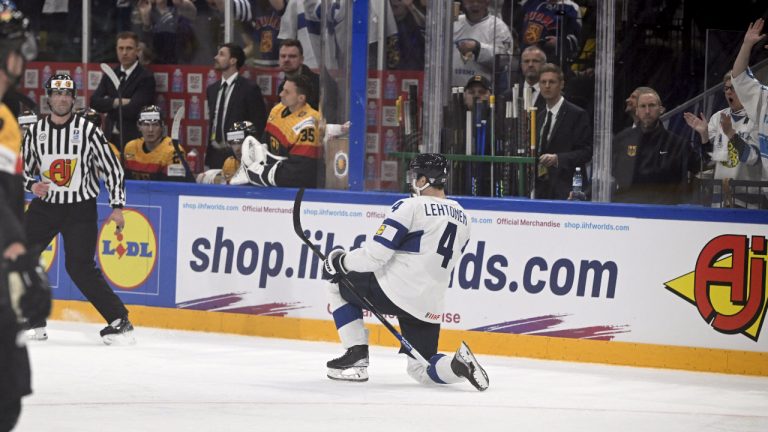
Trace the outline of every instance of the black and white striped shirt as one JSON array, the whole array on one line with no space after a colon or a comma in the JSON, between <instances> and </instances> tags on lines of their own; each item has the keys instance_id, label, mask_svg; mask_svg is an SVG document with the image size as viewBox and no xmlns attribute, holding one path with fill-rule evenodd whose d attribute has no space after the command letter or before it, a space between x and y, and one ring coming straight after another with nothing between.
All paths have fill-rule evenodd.
<instances>
[{"instance_id":1,"label":"black and white striped shirt","mask_svg":"<svg viewBox=\"0 0 768 432\"><path fill-rule=\"evenodd\" d=\"M50 188L46 196L41 199L47 203L61 204L74 203L96 198L99 193L99 177L103 174L112 207L122 207L125 203L125 194L124 171L119 161L110 148L108 142L100 129L79 115L73 114L69 121L62 125L54 125L48 117L43 118L29 128L24 137L23 146L25 189L31 192L32 185L39 181L49 182Z\"/></svg>"}]
</instances>

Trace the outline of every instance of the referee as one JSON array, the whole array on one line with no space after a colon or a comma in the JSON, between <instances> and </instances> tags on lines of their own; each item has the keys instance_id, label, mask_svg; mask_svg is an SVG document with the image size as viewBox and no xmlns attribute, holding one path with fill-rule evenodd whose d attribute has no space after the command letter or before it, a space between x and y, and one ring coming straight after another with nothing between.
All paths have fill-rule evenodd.
<instances>
[{"instance_id":1,"label":"referee","mask_svg":"<svg viewBox=\"0 0 768 432\"><path fill-rule=\"evenodd\" d=\"M115 222L117 234L123 229L125 221L122 212L125 201L124 172L101 130L81 116L73 113L76 90L75 84L69 74L55 74L45 84L51 115L38 121L28 129L23 142L25 189L35 195L26 213L25 228L28 245L33 252L40 253L59 232L63 237L66 271L78 288L109 324L100 333L105 344L113 344L121 335L126 342L133 342L133 327L128 318L128 312L120 298L109 287L94 260L96 248L98 224L96 199L99 193L99 175L104 176L113 210L105 223ZM29 323L35 334L30 334L31 339L46 340L45 321Z\"/></svg>"}]
</instances>

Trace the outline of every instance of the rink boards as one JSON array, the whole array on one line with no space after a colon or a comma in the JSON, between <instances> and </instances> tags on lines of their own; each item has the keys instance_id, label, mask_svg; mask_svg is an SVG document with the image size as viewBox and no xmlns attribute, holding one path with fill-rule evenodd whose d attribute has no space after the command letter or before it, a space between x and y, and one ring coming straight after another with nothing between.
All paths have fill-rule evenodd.
<instances>
[{"instance_id":1,"label":"rink boards","mask_svg":"<svg viewBox=\"0 0 768 432\"><path fill-rule=\"evenodd\" d=\"M462 257L453 257L456 266L446 298L441 349L450 350L463 338L481 353L761 375L768 375L768 336L763 334L766 309L767 214L760 211L465 198L459 200L472 218L472 237ZM96 259L109 283L129 306L133 322L139 325L316 340L337 340L326 299L326 284L320 278L320 263L295 235L292 223L294 190L129 182L125 231L116 237L113 225L100 228ZM325 252L339 245L347 249L358 247L375 232L388 209L403 195L330 191L307 191L300 218L310 237ZM99 319L66 275L60 238L45 251L56 303L53 317L67 319ZM372 343L394 345L395 341L373 317L365 317L373 330ZM98 207L103 221L109 209L105 201Z\"/></svg>"}]
</instances>

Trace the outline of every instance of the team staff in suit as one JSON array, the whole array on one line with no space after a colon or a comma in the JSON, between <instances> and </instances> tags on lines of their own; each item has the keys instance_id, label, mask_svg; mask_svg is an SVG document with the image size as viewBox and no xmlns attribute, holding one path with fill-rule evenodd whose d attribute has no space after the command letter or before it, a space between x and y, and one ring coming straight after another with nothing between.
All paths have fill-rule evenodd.
<instances>
[{"instance_id":1,"label":"team staff in suit","mask_svg":"<svg viewBox=\"0 0 768 432\"><path fill-rule=\"evenodd\" d=\"M121 82L119 91L108 77L104 76L91 98L90 106L97 111L108 115L103 129L110 142L116 143L121 150L126 143L141 136L136 124L142 107L154 104L155 94L155 81L153 73L142 66L138 59L138 52L139 38L134 32L122 32L117 35L117 42L116 53L120 64L113 69ZM119 124L120 115L118 107L122 108L122 125ZM122 141L120 141L120 130L122 130Z\"/></svg>"},{"instance_id":2,"label":"team staff in suit","mask_svg":"<svg viewBox=\"0 0 768 432\"><path fill-rule=\"evenodd\" d=\"M584 173L584 165L592 159L592 128L587 112L563 98L564 77L562 69L558 66L547 62L541 69L539 84L541 95L546 103L546 109L536 116L542 120L537 126L539 137L538 145L539 163L535 185L535 199L567 199L571 188L575 167L581 167Z\"/></svg>"},{"instance_id":3,"label":"team staff in suit","mask_svg":"<svg viewBox=\"0 0 768 432\"><path fill-rule=\"evenodd\" d=\"M267 110L259 87L239 74L239 70L245 64L245 53L239 45L227 42L220 47L214 59L214 69L222 72L222 80L207 87L206 94L209 116L209 138L205 158L206 169L220 169L226 159L232 155L232 151L226 140L226 131L232 128L234 123L247 120L253 123L259 135L263 133L267 117Z\"/></svg>"}]
</instances>

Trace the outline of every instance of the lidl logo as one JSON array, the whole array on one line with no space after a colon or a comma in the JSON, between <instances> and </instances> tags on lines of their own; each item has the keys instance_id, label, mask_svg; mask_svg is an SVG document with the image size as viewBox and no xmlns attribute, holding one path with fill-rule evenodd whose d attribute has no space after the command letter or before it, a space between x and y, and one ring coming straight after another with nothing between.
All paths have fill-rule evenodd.
<instances>
[{"instance_id":1,"label":"lidl logo","mask_svg":"<svg viewBox=\"0 0 768 432\"><path fill-rule=\"evenodd\" d=\"M56 256L58 249L58 234L53 239L41 253L41 260L42 258L44 268L46 272L50 271Z\"/></svg>"},{"instance_id":2,"label":"lidl logo","mask_svg":"<svg viewBox=\"0 0 768 432\"><path fill-rule=\"evenodd\" d=\"M695 270L665 283L666 288L695 306L703 320L711 325L714 330L726 334L736 334L740 333L757 342L766 314L768 284L766 280L766 239L762 236L749 237L741 235L722 235L711 240L701 251L697 259Z\"/></svg>"},{"instance_id":3,"label":"lidl logo","mask_svg":"<svg viewBox=\"0 0 768 432\"><path fill-rule=\"evenodd\" d=\"M146 216L139 211L132 209L124 209L125 227L121 233L115 234L115 227L114 223L102 225L98 241L98 257L104 275L113 285L123 289L131 290L141 286L151 275L157 260L157 238L154 228Z\"/></svg>"},{"instance_id":4,"label":"lidl logo","mask_svg":"<svg viewBox=\"0 0 768 432\"><path fill-rule=\"evenodd\" d=\"M43 171L43 176L49 179L58 186L67 187L70 185L77 163L77 159L57 159L51 163L49 170Z\"/></svg>"}]
</instances>

